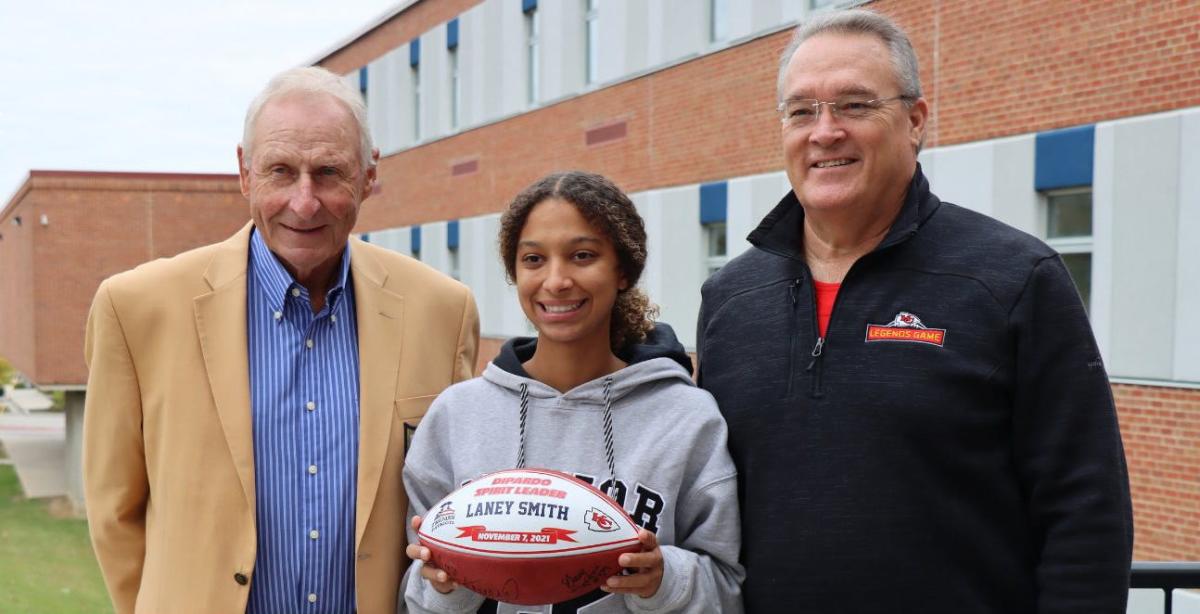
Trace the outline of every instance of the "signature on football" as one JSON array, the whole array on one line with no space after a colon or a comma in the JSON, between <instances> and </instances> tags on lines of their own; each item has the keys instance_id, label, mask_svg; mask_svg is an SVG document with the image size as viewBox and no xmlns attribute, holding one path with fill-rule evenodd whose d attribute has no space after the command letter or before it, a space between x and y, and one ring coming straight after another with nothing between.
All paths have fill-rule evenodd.
<instances>
[{"instance_id":1,"label":"signature on football","mask_svg":"<svg viewBox=\"0 0 1200 614\"><path fill-rule=\"evenodd\" d=\"M606 565L596 565L589 569L581 569L576 573L564 575L561 581L569 590L574 591L589 587L595 586L616 573L616 570Z\"/></svg>"}]
</instances>

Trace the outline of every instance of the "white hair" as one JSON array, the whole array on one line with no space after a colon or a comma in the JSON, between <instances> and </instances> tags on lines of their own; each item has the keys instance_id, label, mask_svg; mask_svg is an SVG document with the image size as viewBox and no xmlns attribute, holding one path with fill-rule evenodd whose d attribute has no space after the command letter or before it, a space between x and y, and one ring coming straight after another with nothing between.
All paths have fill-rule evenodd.
<instances>
[{"instance_id":1,"label":"white hair","mask_svg":"<svg viewBox=\"0 0 1200 614\"><path fill-rule=\"evenodd\" d=\"M914 100L922 95L916 54L906 33L888 17L872 11L859 9L828 12L810 19L796 29L791 41L781 56L777 84L777 98L782 102L784 84L787 68L798 47L807 40L821 33L858 34L874 36L886 45L890 53L895 78L901 90L901 95Z\"/></svg>"},{"instance_id":2,"label":"white hair","mask_svg":"<svg viewBox=\"0 0 1200 614\"><path fill-rule=\"evenodd\" d=\"M255 123L266 103L273 99L295 93L314 93L330 95L345 105L351 113L357 125L360 137L360 158L364 169L370 167L373 162L373 144L368 124L366 106L361 94L341 77L322 67L301 67L287 70L273 77L262 91L251 102L245 117L242 141L244 164L249 164Z\"/></svg>"}]
</instances>

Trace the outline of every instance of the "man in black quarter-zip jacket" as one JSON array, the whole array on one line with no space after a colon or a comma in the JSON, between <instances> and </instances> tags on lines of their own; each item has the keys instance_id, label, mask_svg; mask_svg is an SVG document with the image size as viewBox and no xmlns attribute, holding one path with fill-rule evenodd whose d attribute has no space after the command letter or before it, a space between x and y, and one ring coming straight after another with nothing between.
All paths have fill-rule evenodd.
<instances>
[{"instance_id":1,"label":"man in black quarter-zip jacket","mask_svg":"<svg viewBox=\"0 0 1200 614\"><path fill-rule=\"evenodd\" d=\"M747 612L1080 613L1125 613L1133 532L1126 466L1109 385L1084 308L1060 257L1039 240L933 196L916 160L929 110L917 78L916 59L906 35L884 16L857 10L828 13L802 26L782 58L779 91L784 159L792 190L748 238L754 246L704 283L697 347L701 385L714 395L729 424L729 446L739 469Z\"/></svg>"}]
</instances>

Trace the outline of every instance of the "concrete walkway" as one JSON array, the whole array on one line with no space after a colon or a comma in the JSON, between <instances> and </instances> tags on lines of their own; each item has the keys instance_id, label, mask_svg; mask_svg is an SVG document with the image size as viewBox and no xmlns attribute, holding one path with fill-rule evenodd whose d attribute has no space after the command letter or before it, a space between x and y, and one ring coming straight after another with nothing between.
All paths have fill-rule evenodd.
<instances>
[{"instance_id":1,"label":"concrete walkway","mask_svg":"<svg viewBox=\"0 0 1200 614\"><path fill-rule=\"evenodd\" d=\"M25 495L30 498L56 497L66 495L65 446L65 424L64 413L52 412L24 415L7 412L0 415L0 441L8 457L7 463L13 465Z\"/></svg>"}]
</instances>

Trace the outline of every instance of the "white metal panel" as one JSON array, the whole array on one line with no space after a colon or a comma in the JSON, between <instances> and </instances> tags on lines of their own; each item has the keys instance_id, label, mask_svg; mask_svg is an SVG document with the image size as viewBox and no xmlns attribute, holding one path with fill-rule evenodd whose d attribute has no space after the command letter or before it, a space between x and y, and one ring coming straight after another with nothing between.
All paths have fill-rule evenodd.
<instances>
[{"instance_id":1,"label":"white metal panel","mask_svg":"<svg viewBox=\"0 0 1200 614\"><path fill-rule=\"evenodd\" d=\"M421 225L421 260L449 276L451 272L447 242L447 222L441 221Z\"/></svg>"},{"instance_id":2,"label":"white metal panel","mask_svg":"<svg viewBox=\"0 0 1200 614\"><path fill-rule=\"evenodd\" d=\"M1093 245L1092 262L1092 285L1089 315L1097 343L1109 373L1113 375L1112 356L1114 284L1113 276L1114 244L1114 191L1117 176L1115 172L1115 130L1111 124L1098 124L1095 128L1093 161L1092 228Z\"/></svg>"},{"instance_id":3,"label":"white metal panel","mask_svg":"<svg viewBox=\"0 0 1200 614\"><path fill-rule=\"evenodd\" d=\"M598 8L598 28L600 41L597 74L600 83L616 80L626 74L626 67L628 50L627 43L632 34L628 28L627 13L629 9L629 2L617 0L600 0Z\"/></svg>"},{"instance_id":4,"label":"white metal panel","mask_svg":"<svg viewBox=\"0 0 1200 614\"><path fill-rule=\"evenodd\" d=\"M684 57L698 53L708 47L708 17L707 0L663 0L649 3L648 24L652 37L647 53L651 66L674 61Z\"/></svg>"},{"instance_id":5,"label":"white metal panel","mask_svg":"<svg viewBox=\"0 0 1200 614\"><path fill-rule=\"evenodd\" d=\"M1035 138L1032 134L993 141L992 215L1001 221L1030 234L1041 236L1039 215L1041 211L1038 196L1033 188L1035 184Z\"/></svg>"},{"instance_id":6,"label":"white metal panel","mask_svg":"<svg viewBox=\"0 0 1200 614\"><path fill-rule=\"evenodd\" d=\"M1018 137L976 142L921 151L920 158L923 171L930 182L931 190L941 199L991 216L1030 234L1037 234L1039 204L1034 187L1034 135L1023 135Z\"/></svg>"},{"instance_id":7,"label":"white metal panel","mask_svg":"<svg viewBox=\"0 0 1200 614\"><path fill-rule=\"evenodd\" d=\"M993 214L994 142L985 141L936 149L925 153L927 157L933 160L931 166L937 169L936 178L930 181L931 190L943 200L989 215ZM1026 187L1032 192L1032 181Z\"/></svg>"},{"instance_id":8,"label":"white metal panel","mask_svg":"<svg viewBox=\"0 0 1200 614\"><path fill-rule=\"evenodd\" d=\"M602 11L610 4L624 5L625 38L623 42L624 56L623 68L624 72L622 76L634 73L648 68L652 65L649 58L650 37L648 17L651 3L632 0L598 0ZM605 51L604 40L601 37L601 57Z\"/></svg>"},{"instance_id":9,"label":"white metal panel","mask_svg":"<svg viewBox=\"0 0 1200 614\"><path fill-rule=\"evenodd\" d=\"M812 0L781 0L780 9L781 23L795 22L799 23L808 15L810 2Z\"/></svg>"},{"instance_id":10,"label":"white metal panel","mask_svg":"<svg viewBox=\"0 0 1200 614\"><path fill-rule=\"evenodd\" d=\"M751 247L746 238L787 193L791 191L791 187L784 172L771 173L744 177L730 180L728 186L727 231L727 252L730 260Z\"/></svg>"},{"instance_id":11,"label":"white metal panel","mask_svg":"<svg viewBox=\"0 0 1200 614\"><path fill-rule=\"evenodd\" d=\"M395 144L396 150L410 147L415 144L414 115L416 109L413 104L415 83L413 77L413 70L410 65L410 43L405 43L392 52L393 58L391 65L394 81L394 99L392 103L396 109L396 127L394 135L397 140Z\"/></svg>"},{"instance_id":12,"label":"white metal panel","mask_svg":"<svg viewBox=\"0 0 1200 614\"><path fill-rule=\"evenodd\" d=\"M701 229L699 222L699 185L680 187L638 194L634 201L646 223L648 242L647 272L643 274L642 286L660 307L659 319L668 323L675 329L681 342L688 348L695 347L695 331L700 299L699 289L704 279L705 268Z\"/></svg>"},{"instance_id":13,"label":"white metal panel","mask_svg":"<svg viewBox=\"0 0 1200 614\"><path fill-rule=\"evenodd\" d=\"M487 66L487 36L490 29L485 19L486 4L479 4L459 16L459 66L461 82L461 130L483 123L485 116L485 106L489 96L484 95L487 91L484 77Z\"/></svg>"},{"instance_id":14,"label":"white metal panel","mask_svg":"<svg viewBox=\"0 0 1200 614\"><path fill-rule=\"evenodd\" d=\"M1094 169L1097 175L1103 173L1112 175L1112 285L1112 313L1110 374L1114 376L1169 380L1174 372L1172 363L1175 355L1176 259L1178 252L1176 231L1179 219L1180 141L1181 120L1178 115L1138 118L1114 122L1113 158L1111 166Z\"/></svg>"},{"instance_id":15,"label":"white metal panel","mask_svg":"<svg viewBox=\"0 0 1200 614\"><path fill-rule=\"evenodd\" d=\"M504 338L535 334L520 307L514 286L508 283L503 265L498 255L497 244L500 214L489 214L460 220L460 264L462 281L473 290L480 314L482 337Z\"/></svg>"},{"instance_id":16,"label":"white metal panel","mask_svg":"<svg viewBox=\"0 0 1200 614\"><path fill-rule=\"evenodd\" d=\"M525 18L520 2L509 0L488 0L489 16L488 24L495 24L487 29L496 31L496 46L493 53L489 53L489 72L486 90L489 98L494 98L499 105L484 121L519 112L528 108L527 91L529 75L527 69Z\"/></svg>"},{"instance_id":17,"label":"white metal panel","mask_svg":"<svg viewBox=\"0 0 1200 614\"><path fill-rule=\"evenodd\" d=\"M393 50L368 65L368 87L367 98L368 116L372 135L376 146L384 156L398 149L402 142L401 126L404 102L399 96L399 76L395 66L398 61L399 51Z\"/></svg>"},{"instance_id":18,"label":"white metal panel","mask_svg":"<svg viewBox=\"0 0 1200 614\"><path fill-rule=\"evenodd\" d=\"M407 255L411 255L411 231L409 227L401 227L396 228L373 231L369 233L369 242L375 245L396 251Z\"/></svg>"},{"instance_id":19,"label":"white metal panel","mask_svg":"<svg viewBox=\"0 0 1200 614\"><path fill-rule=\"evenodd\" d=\"M1175 347L1173 379L1179 381L1200 382L1200 327L1195 323L1200 317L1200 242L1195 239L1200 236L1200 110L1192 110L1181 114L1180 159L1180 186L1178 202L1177 257L1175 322ZM1197 596L1197 607L1200 608L1200 596Z\"/></svg>"},{"instance_id":20,"label":"white metal panel","mask_svg":"<svg viewBox=\"0 0 1200 614\"><path fill-rule=\"evenodd\" d=\"M747 36L755 30L754 23L756 15L761 9L760 5L766 3L777 3L779 0L752 0L748 1L742 0L725 0L728 7L727 12L727 35L722 41L712 41L712 45L723 45L735 39ZM710 12L713 5L712 1L708 2Z\"/></svg>"},{"instance_id":21,"label":"white metal panel","mask_svg":"<svg viewBox=\"0 0 1200 614\"><path fill-rule=\"evenodd\" d=\"M753 0L750 4L751 9L750 28L748 34L779 26L793 19L785 14L785 0Z\"/></svg>"},{"instance_id":22,"label":"white metal panel","mask_svg":"<svg viewBox=\"0 0 1200 614\"><path fill-rule=\"evenodd\" d=\"M538 3L542 21L540 54L542 66L541 92L543 100L552 100L581 91L584 87L586 52L585 2L575 1Z\"/></svg>"},{"instance_id":23,"label":"white metal panel","mask_svg":"<svg viewBox=\"0 0 1200 614\"><path fill-rule=\"evenodd\" d=\"M445 24L440 24L421 35L421 47L420 62L421 66L422 122L421 140L429 140L442 137L451 131L450 104L451 106L449 64Z\"/></svg>"}]
</instances>

